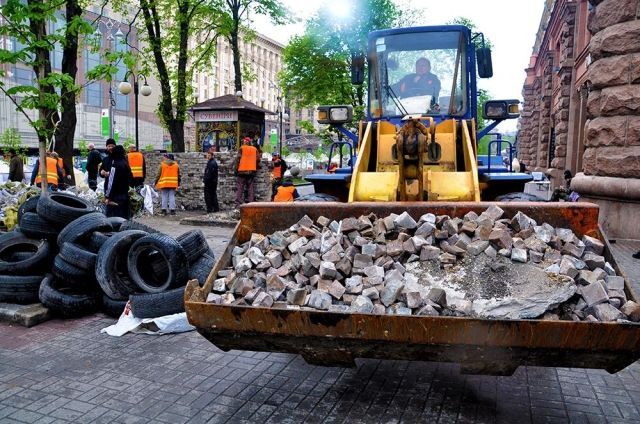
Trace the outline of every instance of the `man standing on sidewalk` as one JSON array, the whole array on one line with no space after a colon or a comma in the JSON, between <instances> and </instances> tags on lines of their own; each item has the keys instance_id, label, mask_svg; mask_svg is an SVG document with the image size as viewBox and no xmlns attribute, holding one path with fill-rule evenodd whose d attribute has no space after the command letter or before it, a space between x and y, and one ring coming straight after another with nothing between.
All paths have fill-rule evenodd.
<instances>
[{"instance_id":1,"label":"man standing on sidewalk","mask_svg":"<svg viewBox=\"0 0 640 424\"><path fill-rule=\"evenodd\" d=\"M175 193L180 184L180 174L178 164L174 161L174 154L164 153L164 159L160 166L159 175L156 181L156 188L160 190L161 194L161 215L167 215L167 207L169 210L171 215L176 215Z\"/></svg>"},{"instance_id":2,"label":"man standing on sidewalk","mask_svg":"<svg viewBox=\"0 0 640 424\"><path fill-rule=\"evenodd\" d=\"M96 191L97 187L97 182L98 168L102 160L100 153L95 149L95 145L91 142L88 146L89 152L87 157L86 168L88 179L88 185L91 190Z\"/></svg>"},{"instance_id":3,"label":"man standing on sidewalk","mask_svg":"<svg viewBox=\"0 0 640 424\"><path fill-rule=\"evenodd\" d=\"M207 214L220 211L217 196L218 172L218 164L214 156L213 152L208 152L207 157L208 161L204 173L203 181L204 183L204 196Z\"/></svg>"},{"instance_id":4,"label":"man standing on sidewalk","mask_svg":"<svg viewBox=\"0 0 640 424\"><path fill-rule=\"evenodd\" d=\"M245 202L244 192L246 187L247 193L246 201L250 203L254 201L254 185L257 168L260 158L258 151L255 147L251 145L252 139L246 136L243 140L243 144L240 148L238 155L236 159L238 164L236 169L237 181L236 203L236 207L238 207Z\"/></svg>"},{"instance_id":5,"label":"man standing on sidewalk","mask_svg":"<svg viewBox=\"0 0 640 424\"><path fill-rule=\"evenodd\" d=\"M127 157L131 170L133 177L133 187L137 189L143 186L146 175L146 165L143 153L136 150L135 145L131 145L128 152Z\"/></svg>"},{"instance_id":6,"label":"man standing on sidewalk","mask_svg":"<svg viewBox=\"0 0 640 424\"><path fill-rule=\"evenodd\" d=\"M9 148L9 153L10 159L8 181L21 182L24 178L23 162L22 157L17 154L15 148Z\"/></svg>"}]
</instances>

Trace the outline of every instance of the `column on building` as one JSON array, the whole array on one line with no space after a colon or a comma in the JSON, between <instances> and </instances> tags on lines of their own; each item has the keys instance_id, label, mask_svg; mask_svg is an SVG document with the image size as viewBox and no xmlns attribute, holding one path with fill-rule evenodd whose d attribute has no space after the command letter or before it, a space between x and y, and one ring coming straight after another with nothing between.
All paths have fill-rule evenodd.
<instances>
[{"instance_id":1,"label":"column on building","mask_svg":"<svg viewBox=\"0 0 640 424\"><path fill-rule=\"evenodd\" d=\"M601 224L609 237L640 238L640 42L640 20L637 15L640 8L640 0L590 0L592 8L588 26L592 36L590 43L591 63L587 71L590 88L587 104L587 121L585 127L585 150L583 156L583 174L578 174L572 182L572 188L580 193L583 199L596 202L600 205Z\"/></svg>"}]
</instances>

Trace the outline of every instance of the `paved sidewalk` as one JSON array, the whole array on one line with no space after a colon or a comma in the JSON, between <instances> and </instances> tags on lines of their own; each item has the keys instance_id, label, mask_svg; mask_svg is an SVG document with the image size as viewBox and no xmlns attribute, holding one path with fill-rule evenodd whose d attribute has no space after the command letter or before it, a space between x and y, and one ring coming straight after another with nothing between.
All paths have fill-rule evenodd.
<instances>
[{"instance_id":1,"label":"paved sidewalk","mask_svg":"<svg viewBox=\"0 0 640 424\"><path fill-rule=\"evenodd\" d=\"M100 314L92 317L70 321L53 320L30 329L0 323L0 423L57 423L67 422L110 423L162 422L167 423L333 423L443 423L464 422L493 423L563 422L586 423L598 422L635 423L640 422L640 362L614 375L598 370L522 367L512 377L462 376L457 365L420 362L378 360L359 360L356 369L328 368L307 365L298 355L233 351L224 353L195 332L163 336L128 334L120 338L100 334L99 330L115 321Z\"/></svg>"}]
</instances>

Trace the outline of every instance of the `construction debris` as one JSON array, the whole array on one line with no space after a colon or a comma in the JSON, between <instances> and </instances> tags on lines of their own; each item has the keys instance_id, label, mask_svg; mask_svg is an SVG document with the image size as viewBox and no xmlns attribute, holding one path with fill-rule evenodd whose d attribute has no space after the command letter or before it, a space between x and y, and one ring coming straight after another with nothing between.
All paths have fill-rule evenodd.
<instances>
[{"instance_id":1,"label":"construction debris","mask_svg":"<svg viewBox=\"0 0 640 424\"><path fill-rule=\"evenodd\" d=\"M462 218L427 213L416 220L406 212L379 218L374 215L346 218L338 222L320 216L314 223L307 215L288 229L268 235L253 234L250 241L234 248L230 267L219 272L208 301L225 304L328 311L332 312L523 319L555 319L581 321L640 321L640 305L627 298L623 281L603 256L604 244L596 238L576 235L572 230L537 222L520 211L512 219L504 218L503 209L493 205L479 215L471 211Z\"/></svg>"}]
</instances>

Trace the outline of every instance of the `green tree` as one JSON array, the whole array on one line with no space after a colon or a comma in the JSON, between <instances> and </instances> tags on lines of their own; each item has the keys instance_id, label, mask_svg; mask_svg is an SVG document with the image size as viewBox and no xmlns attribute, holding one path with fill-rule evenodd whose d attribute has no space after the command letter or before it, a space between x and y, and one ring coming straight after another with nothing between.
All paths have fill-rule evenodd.
<instances>
[{"instance_id":1,"label":"green tree","mask_svg":"<svg viewBox=\"0 0 640 424\"><path fill-rule=\"evenodd\" d=\"M81 36L92 32L92 28L82 17L82 0L58 0L54 1L34 0L6 0L0 7L0 36L7 37L13 41L14 49L0 48L0 62L20 66L25 66L34 71L33 84L11 86L0 80L0 90L16 105L16 110L24 115L37 134L40 149L41 169L44 169L44 152L55 135L57 152L63 157L67 174L73 176L72 168L73 144L77 119L76 114L76 96L81 89L75 82L77 71L78 44ZM52 69L51 56L56 49L62 49L62 59L60 73ZM33 117L28 111L37 111L37 117ZM51 27L56 28L51 32L47 32Z\"/></svg>"},{"instance_id":2,"label":"green tree","mask_svg":"<svg viewBox=\"0 0 640 424\"><path fill-rule=\"evenodd\" d=\"M83 158L87 158L89 153L88 144L86 140L83 139L78 142L78 147L79 155Z\"/></svg>"},{"instance_id":3,"label":"green tree","mask_svg":"<svg viewBox=\"0 0 640 424\"><path fill-rule=\"evenodd\" d=\"M220 3L220 9L221 19L218 33L227 39L231 47L233 55L234 75L234 83L235 91L242 91L242 83L243 71L248 80L255 80L255 72L248 67L246 62L242 65L239 41L242 35L248 41L255 37L255 33L250 29L249 24L251 23L250 14L258 14L268 16L274 25L279 25L290 22L286 8L277 0L226 0Z\"/></svg>"},{"instance_id":4,"label":"green tree","mask_svg":"<svg viewBox=\"0 0 640 424\"><path fill-rule=\"evenodd\" d=\"M281 86L289 92L289 99L295 107L301 108L322 104L353 104L356 117L362 116L365 104L366 85L355 86L351 84L350 64L353 58L359 56L366 56L368 33L373 30L393 27L399 22L400 12L391 0L365 0L351 3L350 20L338 22L327 8L321 8L317 15L307 20L305 33L292 39L283 52L285 67L280 79Z\"/></svg>"},{"instance_id":5,"label":"green tree","mask_svg":"<svg viewBox=\"0 0 640 424\"><path fill-rule=\"evenodd\" d=\"M7 128L0 136L0 145L5 155L9 149L15 149L16 153L22 156L26 150L22 144L22 139L18 131L14 128Z\"/></svg>"}]
</instances>

